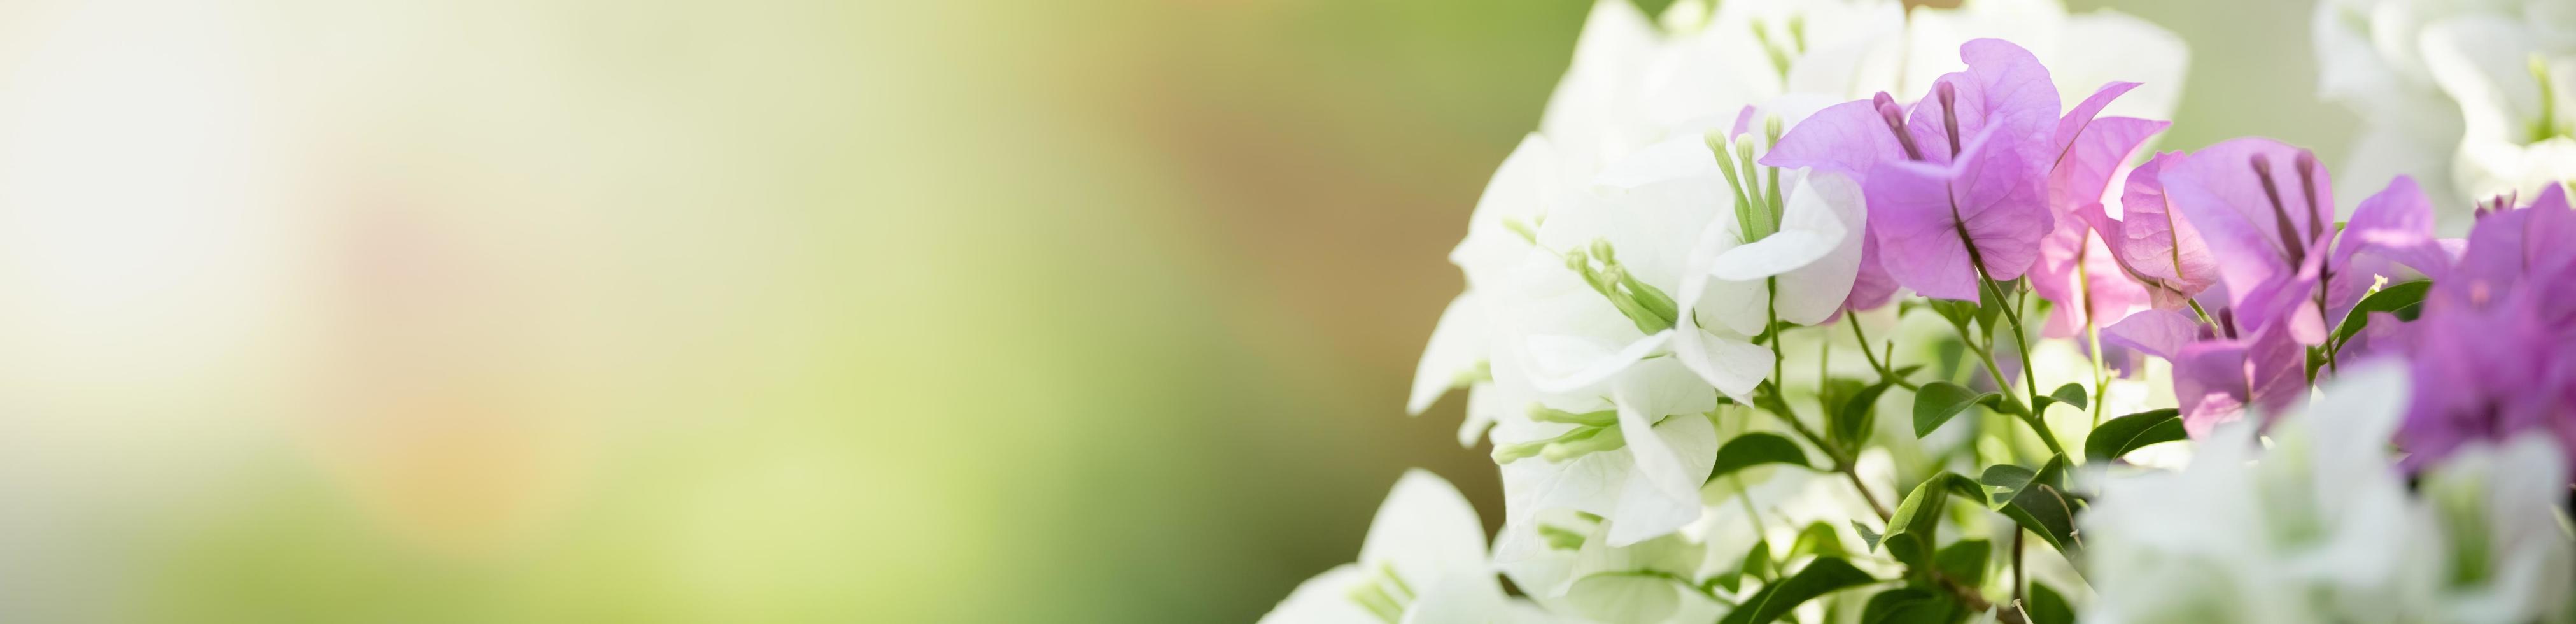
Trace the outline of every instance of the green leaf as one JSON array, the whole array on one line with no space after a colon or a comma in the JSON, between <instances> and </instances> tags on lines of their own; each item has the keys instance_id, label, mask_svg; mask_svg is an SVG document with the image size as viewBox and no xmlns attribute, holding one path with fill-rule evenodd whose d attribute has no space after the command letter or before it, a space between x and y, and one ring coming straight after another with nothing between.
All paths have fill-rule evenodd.
<instances>
[{"instance_id":1,"label":"green leaf","mask_svg":"<svg viewBox=\"0 0 2576 624\"><path fill-rule=\"evenodd\" d=\"M1702 584L1706 587L1720 587L1731 593L1738 591L1741 574L1735 571L1728 571L1717 575Z\"/></svg>"},{"instance_id":2,"label":"green leaf","mask_svg":"<svg viewBox=\"0 0 2576 624\"><path fill-rule=\"evenodd\" d=\"M1875 552L1881 541L1883 536L1855 519L1850 521L1857 534L1864 539L1866 552Z\"/></svg>"},{"instance_id":3,"label":"green leaf","mask_svg":"<svg viewBox=\"0 0 2576 624\"><path fill-rule=\"evenodd\" d=\"M1815 470L1808 462L1803 450L1787 438L1772 433L1747 433L1728 441L1717 453L1712 472L1706 481L1712 481L1744 469L1761 464L1780 463Z\"/></svg>"},{"instance_id":4,"label":"green leaf","mask_svg":"<svg viewBox=\"0 0 2576 624\"><path fill-rule=\"evenodd\" d=\"M2079 502L2064 491L2065 460L2063 455L2053 456L2047 464L2017 485L2007 482L1999 486L2006 488L1994 496L2000 511L2024 528L2039 536L2062 552L2073 555L2081 548L2080 541L2075 539L2073 518ZM2002 475L2008 479L2015 473L2006 470ZM1989 468L1988 475L1998 474Z\"/></svg>"},{"instance_id":5,"label":"green leaf","mask_svg":"<svg viewBox=\"0 0 2576 624\"><path fill-rule=\"evenodd\" d=\"M2418 280L2387 286L2358 302L2337 327L2332 339L2338 346L2364 329L2370 312L2385 312L2396 314L2402 319L2409 318L2409 313L2419 309L2433 282Z\"/></svg>"},{"instance_id":6,"label":"green leaf","mask_svg":"<svg viewBox=\"0 0 2576 624\"><path fill-rule=\"evenodd\" d=\"M2002 495L1994 495L1994 500L1986 500L1986 505L2001 505L2012 499L2012 492L2020 492L2022 485L2030 485L2030 477L2038 477L2038 469L2027 469L2009 464L1994 464L1994 467L1986 467L1986 474L1976 474L1976 482L1987 487L2002 487Z\"/></svg>"},{"instance_id":7,"label":"green leaf","mask_svg":"<svg viewBox=\"0 0 2576 624\"><path fill-rule=\"evenodd\" d=\"M2044 414L2049 405L2059 403L2067 404L2079 410L2087 409L2088 405L2086 390L2079 384L2071 382L2059 387L2049 395L2036 398L2035 411Z\"/></svg>"},{"instance_id":8,"label":"green leaf","mask_svg":"<svg viewBox=\"0 0 2576 624\"><path fill-rule=\"evenodd\" d=\"M1961 615L1956 600L1948 595L1924 589L1907 587L1887 590L1872 596L1863 608L1860 624L1946 624Z\"/></svg>"},{"instance_id":9,"label":"green leaf","mask_svg":"<svg viewBox=\"0 0 2576 624\"><path fill-rule=\"evenodd\" d=\"M1847 558L1849 553L1832 526L1822 520L1808 524L1796 537L1787 556L1792 559L1807 555L1830 556Z\"/></svg>"},{"instance_id":10,"label":"green leaf","mask_svg":"<svg viewBox=\"0 0 2576 624\"><path fill-rule=\"evenodd\" d=\"M1977 302L1945 299L1929 299L1926 304L1937 313L1956 327L1965 328L1978 316L1979 307Z\"/></svg>"},{"instance_id":11,"label":"green leaf","mask_svg":"<svg viewBox=\"0 0 2576 624\"><path fill-rule=\"evenodd\" d=\"M2060 593L2044 584L2033 580L2028 603L2025 607L2030 624L2074 624L2075 614L2070 605Z\"/></svg>"},{"instance_id":12,"label":"green leaf","mask_svg":"<svg viewBox=\"0 0 2576 624\"><path fill-rule=\"evenodd\" d=\"M1937 567L1945 575L1971 587L1981 586L1992 550L1991 543L1985 540L1961 540L1939 550L1935 557Z\"/></svg>"},{"instance_id":13,"label":"green leaf","mask_svg":"<svg viewBox=\"0 0 2576 624\"><path fill-rule=\"evenodd\" d=\"M1737 608L1721 620L1719 624L1765 624L1779 619L1800 604L1831 592L1877 581L1840 558L1819 557L1785 580L1768 586L1747 599Z\"/></svg>"},{"instance_id":14,"label":"green leaf","mask_svg":"<svg viewBox=\"0 0 2576 624\"><path fill-rule=\"evenodd\" d=\"M1865 440L1874 426L1875 406L1881 396L1892 386L1892 382L1883 381L1860 389L1837 407L1828 424L1828 438L1845 448L1852 448L1859 445L1853 443Z\"/></svg>"},{"instance_id":15,"label":"green leaf","mask_svg":"<svg viewBox=\"0 0 2576 624\"><path fill-rule=\"evenodd\" d=\"M1769 580L1773 579L1770 550L1766 541L1757 541L1741 561L1737 569L1737 573L1743 576Z\"/></svg>"},{"instance_id":16,"label":"green leaf","mask_svg":"<svg viewBox=\"0 0 2576 624\"><path fill-rule=\"evenodd\" d=\"M1931 382L1923 385L1916 394L1913 406L1914 431L1918 438L1925 436L1953 417L1982 402L2000 400L2001 394L1992 392L1979 393L1949 382Z\"/></svg>"},{"instance_id":17,"label":"green leaf","mask_svg":"<svg viewBox=\"0 0 2576 624\"><path fill-rule=\"evenodd\" d=\"M1889 531L1882 539L1892 556L1911 567L1922 569L1932 564L1937 526L1950 495L1967 496L1983 502L1985 492L1976 484L1956 474L1944 472L1924 481L1901 501L1889 524Z\"/></svg>"},{"instance_id":18,"label":"green leaf","mask_svg":"<svg viewBox=\"0 0 2576 624\"><path fill-rule=\"evenodd\" d=\"M1981 292L1980 301L1976 304L1975 317L1981 329L1991 342L1998 328L1998 321L2002 316L2003 306L2008 304L2003 297L1985 297ZM1998 291L2006 290L1998 287Z\"/></svg>"},{"instance_id":19,"label":"green leaf","mask_svg":"<svg viewBox=\"0 0 2576 624\"><path fill-rule=\"evenodd\" d=\"M2088 461L2100 462L2123 456L2138 448L2158 443L2183 440L2187 435L2177 409L2166 408L2117 417L2104 422L2086 437L2085 446Z\"/></svg>"}]
</instances>

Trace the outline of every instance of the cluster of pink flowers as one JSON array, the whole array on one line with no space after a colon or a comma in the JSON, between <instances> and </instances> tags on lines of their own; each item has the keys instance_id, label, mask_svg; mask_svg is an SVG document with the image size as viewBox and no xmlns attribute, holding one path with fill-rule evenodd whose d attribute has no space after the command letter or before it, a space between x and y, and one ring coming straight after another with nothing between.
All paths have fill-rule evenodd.
<instances>
[{"instance_id":1,"label":"cluster of pink flowers","mask_svg":"<svg viewBox=\"0 0 2576 624\"><path fill-rule=\"evenodd\" d=\"M2188 430L2197 437L2254 409L2276 414L2291 408L2345 364L2378 357L2408 357L2420 383L2400 442L2406 450L2435 457L2467 441L2544 428L2576 446L2576 225L2560 185L2549 186L2531 206L2495 198L2467 240L2435 238L2432 205L2411 179L2400 176L2338 223L2329 172L2305 149L2258 137L2230 140L2194 152L2166 152L2131 168L2124 162L2167 122L2095 115L2135 83L2112 82L2062 116L2045 68L2014 44L1987 38L1963 47L1968 70L1943 77L1921 100L1903 106L1886 94L1827 108L1788 133L1764 164L1831 170L1862 181L1868 208L1865 261L1848 305L1855 310L1884 305L1899 285L1927 297L1972 301L2001 294L1997 284L2028 276L2033 292L2055 304L2043 334L2063 338L2096 326L2107 346L2162 358L2172 363L2174 392Z\"/></svg>"}]
</instances>

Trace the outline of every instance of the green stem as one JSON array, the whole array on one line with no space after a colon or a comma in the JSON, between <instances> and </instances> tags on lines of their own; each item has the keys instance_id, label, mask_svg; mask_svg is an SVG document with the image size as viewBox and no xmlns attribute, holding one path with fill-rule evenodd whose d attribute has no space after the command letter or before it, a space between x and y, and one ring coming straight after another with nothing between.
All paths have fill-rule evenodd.
<instances>
[{"instance_id":1,"label":"green stem","mask_svg":"<svg viewBox=\"0 0 2576 624\"><path fill-rule=\"evenodd\" d=\"M2089 343L2094 383L2091 399L2089 403L2092 426L2099 427L2102 410L2102 394L2107 381L2102 353L2098 321L2090 294L2089 272L2080 256L2075 266L2077 274L2076 284L2080 294L2078 299L2081 303L2085 329ZM2089 252L2089 233L2085 251Z\"/></svg>"},{"instance_id":2,"label":"green stem","mask_svg":"<svg viewBox=\"0 0 2576 624\"><path fill-rule=\"evenodd\" d=\"M2030 347L2022 343L2022 314L2012 311L2012 305L2004 301L2004 289L1987 276L1985 266L1977 266L1978 285L2004 310L2004 321L2012 325L2013 344L2019 348L2022 359L2022 379L2030 379L2030 402L2022 402L2022 397L2013 397L2012 390L2004 376L2004 366L1994 363L1994 349L1976 345L1976 338L1968 334L1968 327L1958 327L1959 343L1966 343L1986 365L1986 374L1994 377L1994 384L2004 390L2004 400L2011 402L2017 414L2033 433L2040 433L2040 444L2048 444L2049 454L2066 454L2066 446L2058 443L2058 436L2048 430L2048 425L2031 405L2040 405L2040 384L2030 372Z\"/></svg>"},{"instance_id":3,"label":"green stem","mask_svg":"<svg viewBox=\"0 0 2576 624\"><path fill-rule=\"evenodd\" d=\"M1888 381L1912 391L1919 391L1919 385L1893 373L1889 363L1883 363L1872 349L1856 311L1845 309L1845 320L1851 327L1862 352L1874 370L1879 373L1883 381Z\"/></svg>"},{"instance_id":4,"label":"green stem","mask_svg":"<svg viewBox=\"0 0 2576 624\"><path fill-rule=\"evenodd\" d=\"M1833 461L1836 471L1843 473L1855 489L1884 522L1893 516L1865 486L1856 471L1856 452L1848 452L1832 444L1809 428L1792 413L1777 414L1795 432L1826 453ZM1770 291L1766 307L1774 354L1774 392L1781 392L1780 405L1786 406L1785 378L1782 373L1784 357L1781 350L1776 303L1776 278L1766 278L1766 286Z\"/></svg>"},{"instance_id":5,"label":"green stem","mask_svg":"<svg viewBox=\"0 0 2576 624\"><path fill-rule=\"evenodd\" d=\"M2013 333L2017 353L2020 357L2030 401L2020 404L2024 409L2017 410L2022 419L2034 430L2052 453L2064 454L2064 449L2037 411L2039 393L2030 359L2025 331L2015 305L2003 301L2000 286L1978 265L1978 270L1982 287L1995 297ZM2007 384L1993 358L1990 349L1979 350L1999 386ZM2012 396L2008 388L2004 388L2007 397Z\"/></svg>"},{"instance_id":6,"label":"green stem","mask_svg":"<svg viewBox=\"0 0 2576 624\"><path fill-rule=\"evenodd\" d=\"M2194 310L2200 322L2204 325L2214 329L2218 329L2218 324L2210 314L2194 299L2185 299L2190 308Z\"/></svg>"}]
</instances>

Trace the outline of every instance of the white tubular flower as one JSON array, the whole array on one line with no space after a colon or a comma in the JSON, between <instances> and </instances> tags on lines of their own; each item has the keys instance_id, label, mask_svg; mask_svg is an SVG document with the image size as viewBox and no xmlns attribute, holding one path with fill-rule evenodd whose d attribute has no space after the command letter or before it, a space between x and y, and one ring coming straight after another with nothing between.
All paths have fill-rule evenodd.
<instances>
[{"instance_id":1,"label":"white tubular flower","mask_svg":"<svg viewBox=\"0 0 2576 624\"><path fill-rule=\"evenodd\" d=\"M2529 433L2498 446L2480 443L2449 458L2428 472L2422 489L2439 513L2451 543L2450 580L2442 619L2457 622L2565 622L2576 616L2566 588L2576 587L2576 548L2556 520L2556 502L2565 499L2569 477L2561 449L2546 434Z\"/></svg>"},{"instance_id":2,"label":"white tubular flower","mask_svg":"<svg viewBox=\"0 0 2576 624\"><path fill-rule=\"evenodd\" d=\"M1526 412L1501 419L1494 430L1496 460L1501 463L1508 525L1520 525L1552 510L1575 510L1605 518L1610 528L1605 537L1611 546L1625 546L1672 531L1700 517L1699 481L1711 470L1718 441L1705 413L1715 408L1714 393L1669 357L1646 361L1612 384L1609 396L1584 403L1544 402L1531 405ZM1496 558L1508 565L1539 555L1538 543L1514 543L1508 530ZM1507 357L1496 362L1498 381L1507 379L1516 369Z\"/></svg>"},{"instance_id":3,"label":"white tubular flower","mask_svg":"<svg viewBox=\"0 0 2576 624\"><path fill-rule=\"evenodd\" d=\"M2312 20L2313 39L2320 64L2319 95L2343 104L2363 117L2363 129L2336 178L2338 195L2361 196L2376 190L2396 175L2412 175L2437 205L2464 212L2472 200L2503 192L2533 192L2524 181L2566 158L2561 147L2546 145L2533 149L2532 125L2508 129L2516 115L2538 112L2538 89L2529 67L2532 54L2563 57L2576 39L2576 6L2561 0L2327 0L2319 2ZM2519 32L2501 33L2491 25L2502 22ZM2500 34L2499 40L2476 40L2475 35Z\"/></svg>"},{"instance_id":4,"label":"white tubular flower","mask_svg":"<svg viewBox=\"0 0 2576 624\"><path fill-rule=\"evenodd\" d=\"M2551 37L2548 25L2524 23L2517 18L2489 15L2470 15L2450 19L2424 28L2420 43L2425 65L2444 92L2457 102L2464 128L2451 172L2453 181L2472 197L2508 194L2536 195L2541 187L2576 175L2576 39Z\"/></svg>"},{"instance_id":5,"label":"white tubular flower","mask_svg":"<svg viewBox=\"0 0 2576 624\"><path fill-rule=\"evenodd\" d=\"M1833 317L1852 287L1860 261L1865 206L1856 183L1836 175L1761 167L1742 157L1753 152L1719 153L1729 145L1725 134L1671 136L1608 168L1598 179L1602 186L1625 189L1691 188L1696 192L1642 194L1653 200L1701 202L1719 216L1708 220L1690 247L1676 295L1679 319L1688 319L1672 338L1672 351L1687 366L1719 390L1741 402L1769 372L1771 352L1742 338L1764 332L1776 304L1779 319L1810 326ZM1771 134L1831 102L1816 97L1790 96L1750 111ZM1776 302L1769 292L1774 277L1781 288ZM1749 150L1754 141L1749 132L1737 146Z\"/></svg>"},{"instance_id":6,"label":"white tubular flower","mask_svg":"<svg viewBox=\"0 0 2576 624\"><path fill-rule=\"evenodd\" d=\"M1505 595L1488 560L1482 526L1470 504L1445 480L1417 468L1402 476L1376 515L1356 563L1339 565L1299 585L1287 598L1259 621L1263 624L1403 624L1515 622L1549 622L1533 606Z\"/></svg>"},{"instance_id":7,"label":"white tubular flower","mask_svg":"<svg viewBox=\"0 0 2576 624\"><path fill-rule=\"evenodd\" d=\"M2306 412L2277 420L2269 433L2270 449L2259 442L2254 418L2230 424L2199 444L2189 466L2181 471L2110 478L2096 503L2080 517L2087 578L2099 593L2084 617L2086 622L2529 622L2554 613L2546 602L2565 600L2568 539L2557 529L2553 498L2563 494L2564 469L2546 440L2519 444L2497 458L2435 469L2429 501L2411 493L2386 444L2406 403L2408 380L2400 365L2379 364L2347 369ZM2508 464L2513 478L2492 466Z\"/></svg>"},{"instance_id":8,"label":"white tubular flower","mask_svg":"<svg viewBox=\"0 0 2576 624\"><path fill-rule=\"evenodd\" d=\"M1794 93L1806 93L1837 101L1863 97L1894 82L1901 50L1887 44L1901 37L1904 29L1904 8L1893 0L1731 0L1720 4L1714 15L1694 14L1702 6L1694 2L1677 3L1666 15L1666 24L1681 33L1650 69L1648 117L1672 123L1702 115L1731 113L1730 108Z\"/></svg>"}]
</instances>

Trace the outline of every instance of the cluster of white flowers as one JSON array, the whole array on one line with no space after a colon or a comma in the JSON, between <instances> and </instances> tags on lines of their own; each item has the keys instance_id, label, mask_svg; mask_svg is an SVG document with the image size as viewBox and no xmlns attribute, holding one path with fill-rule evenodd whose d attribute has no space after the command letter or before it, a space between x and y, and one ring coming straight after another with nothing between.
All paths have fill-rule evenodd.
<instances>
[{"instance_id":1,"label":"cluster of white flowers","mask_svg":"<svg viewBox=\"0 0 2576 624\"><path fill-rule=\"evenodd\" d=\"M2576 571L2555 508L2568 494L2566 463L2555 443L2536 433L2468 451L2427 472L2419 495L2391 467L2383 444L2395 430L2407 401L2408 381L2401 367L2383 364L2346 374L2305 411L2273 422L2265 449L2252 422L2240 421L2197 443L2193 463L2183 471L2143 473L2111 479L2083 518L2088 547L2087 579L2102 591L2087 612L2087 622L2118 624L2153 622L2475 622L2500 624L2567 621Z\"/></svg>"},{"instance_id":2,"label":"cluster of white flowers","mask_svg":"<svg viewBox=\"0 0 2576 624\"><path fill-rule=\"evenodd\" d=\"M2044 64L2057 101L2080 101L2110 80L2143 82L2101 112L2164 118L2177 100L2186 53L2174 34L2116 11L2070 14L2055 0L1973 0L1956 9L1908 8L1896 0L1682 0L1656 18L1626 0L1598 0L1541 122L1499 166L1451 257L1469 284L1442 315L1418 368L1408 408L1419 415L1453 390L1467 390L1460 444L1490 443L1503 480L1504 522L1489 547L1472 508L1445 480L1409 472L1382 508L1358 559L1304 583L1263 622L1671 622L1956 621L1975 616L2063 623L2079 604L2102 620L2243 619L2311 606L2314 586L2367 594L2386 574L2339 586L2335 574L2378 575L2328 554L2286 565L2280 552L2343 539L2410 540L2462 525L2518 531L2564 546L2553 503L2476 509L2412 498L2386 453L2387 429L2288 439L2322 462L2314 471L2289 451L2247 468L2253 426L2240 426L2183 474L2132 478L2153 453L2113 461L2136 446L2183 437L2173 409L2101 422L2103 402L2144 408L2147 384L2105 380L2101 343L2031 345L2012 300L1887 303L1892 284L1872 284L1863 184L1836 171L1762 165L1784 134L1830 105L1892 93L1925 93L1961 66L1963 44L1986 36L2010 40ZM2451 546L2425 546L2402 561L2475 560L2428 594L2444 620L2493 621L2566 614L2534 601L2571 593L2515 584L2565 582L2566 556L2504 552L2462 559ZM2431 473L2468 497L2532 496L2532 482L2564 490L2564 470L2511 483L2485 476L2558 457L2549 445L2476 455ZM1926 327L1960 332L1947 347L1948 382L1916 382L1863 331L1887 337ZM1995 361L1997 314L2010 316L2016 344L2031 401L1965 389L1981 373L2008 396L2014 375ZM2089 449L2067 451L2043 423L2052 404L2082 409L2094 406ZM2225 543L2193 541L2223 512L2287 527ZM1870 415L1891 385L1915 395L1913 427ZM2228 599L2238 582L2296 587L2285 606ZM2397 514L2360 538L2329 526L2351 511ZM1788 349L1821 354L1816 375L1793 383L1781 368ZM1789 401L1827 411L1824 434L1799 421ZM2278 496L2282 478L2318 483L2314 499ZM1865 362L1881 382L1867 387L1830 372ZM1849 323L1854 340L1836 345L1835 332L1782 330ZM2176 591L2209 597L2178 603L2135 597ZM2020 438L2005 414L2019 414L2038 434ZM2077 381L2059 392L2040 397L2041 381ZM2212 516L2162 521L2197 504ZM2211 576L2189 572L2199 565L2234 566ZM2211 547L2233 549L2204 561L2190 555ZM1988 417L1950 419L1982 403ZM2025 534L2050 546L2024 555ZM2211 605L2175 616L2179 603Z\"/></svg>"},{"instance_id":3,"label":"cluster of white flowers","mask_svg":"<svg viewBox=\"0 0 2576 624\"><path fill-rule=\"evenodd\" d=\"M2313 19L2314 41L2321 68L2320 95L2347 105L2362 117L2364 128L2348 157L2338 194L2360 196L2396 174L2413 175L2442 206L2466 206L2470 201L2503 194L2535 195L2544 184L2576 177L2576 3L2560 0L2327 0L2319 2Z\"/></svg>"}]
</instances>

